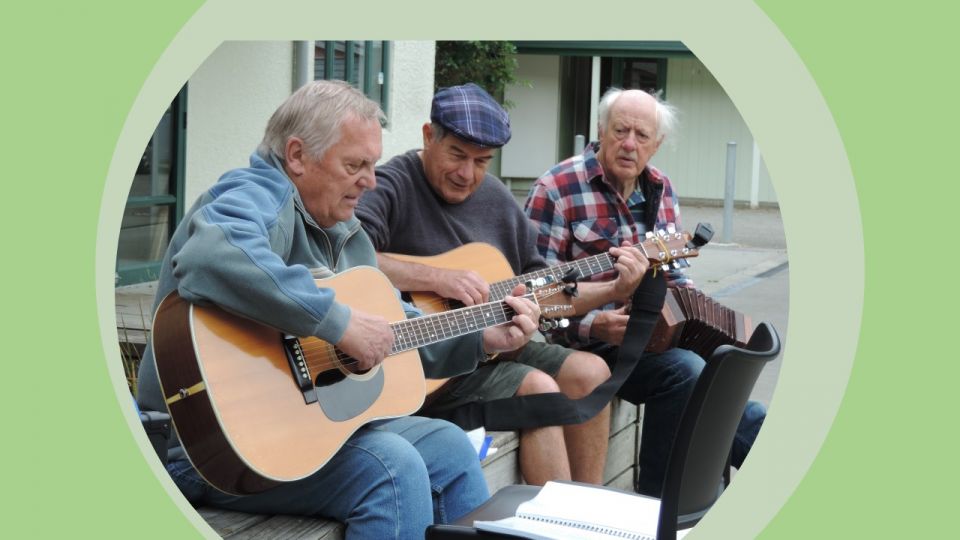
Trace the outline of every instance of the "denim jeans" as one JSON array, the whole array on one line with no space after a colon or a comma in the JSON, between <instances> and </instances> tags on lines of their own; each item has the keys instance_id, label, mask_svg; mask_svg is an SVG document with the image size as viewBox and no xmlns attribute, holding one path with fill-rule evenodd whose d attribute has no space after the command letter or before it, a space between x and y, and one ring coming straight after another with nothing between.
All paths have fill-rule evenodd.
<instances>
[{"instance_id":1,"label":"denim jeans","mask_svg":"<svg viewBox=\"0 0 960 540\"><path fill-rule=\"evenodd\" d=\"M415 417L404 417L371 423L357 431L325 466L308 478L283 485L259 494L239 497L225 494L206 484L187 460L171 462L166 468L190 503L255 513L276 513L323 517L346 523L346 539L422 539L428 524L450 522L473 510L489 497L477 454L461 429L445 421Z\"/></svg>"},{"instance_id":2,"label":"denim jeans","mask_svg":"<svg viewBox=\"0 0 960 540\"><path fill-rule=\"evenodd\" d=\"M693 352L683 349L672 349L661 353L645 353L618 392L620 397L634 404L645 403L639 458L638 492L659 498L670 452L683 411L699 376L705 365L704 360ZM732 465L739 468L756 439L766 414L765 406L751 400L746 406L734 440L731 457ZM610 347L597 352L609 361L615 360L619 349Z\"/></svg>"}]
</instances>

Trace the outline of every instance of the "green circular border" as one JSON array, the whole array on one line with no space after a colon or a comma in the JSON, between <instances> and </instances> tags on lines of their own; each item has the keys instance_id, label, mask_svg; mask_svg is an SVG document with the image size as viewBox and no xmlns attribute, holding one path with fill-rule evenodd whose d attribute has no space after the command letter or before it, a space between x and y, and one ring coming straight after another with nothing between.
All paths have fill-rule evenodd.
<instances>
[{"instance_id":1,"label":"green circular border","mask_svg":"<svg viewBox=\"0 0 960 540\"><path fill-rule=\"evenodd\" d=\"M570 14L583 11L581 3L553 2L548 12L539 5L509 5L509 16L504 16L505 3L491 3L470 18L470 25L476 38L570 39L572 34L582 39L682 40L703 61L734 101L759 143L780 198L791 263L791 292L789 344L768 420L747 466L739 473L735 485L693 533L694 537L755 537L786 501L814 459L838 409L854 358L862 308L863 270L862 236L854 183L836 126L815 84L789 44L761 10L751 2L696 3L696 17L687 3L647 4L607 1L607 8L644 24L598 34L590 29L568 29ZM121 403L126 393L118 355L114 352L113 271L120 219L134 166L160 115L180 87L221 41L235 39L314 39L319 33L328 38L342 38L344 21L357 21L352 7L321 5L315 2L274 2L268 6L215 0L203 5L173 40L148 77L127 118L107 175L98 230L96 290L108 368ZM421 18L410 14L410 4L379 7L375 20L347 24L365 37L392 39L452 38L444 23L444 2L417 2L436 15ZM844 268L844 282L824 280L819 251L836 227L844 230L848 249L833 255L833 263ZM153 470L173 500L201 532L210 532L180 496L158 465ZM817 167L831 173L819 177L808 175L810 155L817 155ZM131 412L125 415L131 429L139 424ZM825 342L833 350L829 358L819 352ZM142 451L149 451L144 437L137 436ZM828 225L819 215L836 216ZM396 28L396 20L406 20L403 30ZM824 305L834 306L827 314L822 311ZM816 194L829 191L829 199Z\"/></svg>"}]
</instances>

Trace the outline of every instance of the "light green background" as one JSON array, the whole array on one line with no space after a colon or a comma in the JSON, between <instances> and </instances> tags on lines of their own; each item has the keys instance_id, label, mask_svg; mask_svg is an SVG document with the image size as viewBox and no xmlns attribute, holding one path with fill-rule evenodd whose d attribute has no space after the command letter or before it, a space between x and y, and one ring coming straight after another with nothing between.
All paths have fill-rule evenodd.
<instances>
[{"instance_id":1,"label":"light green background","mask_svg":"<svg viewBox=\"0 0 960 540\"><path fill-rule=\"evenodd\" d=\"M930 536L948 525L956 496L956 354L952 340L949 202L954 200L957 173L947 163L957 121L954 28L957 17L930 1L887 7L820 2L788 5L767 0L759 3L803 60L833 116L842 141L830 129L810 134L822 111L810 106L802 72L793 89L755 97L755 88L779 88L793 76L772 66L785 42L751 4L613 2L596 20L613 21L613 28L568 28L586 17L583 2L495 2L456 9L440 2L407 2L432 9L426 18L401 8L359 15L344 4L324 12L319 2L234 3L233 13L208 20L210 31L177 34L203 2L43 2L4 8L1 54L5 71L3 108L6 203L3 214L6 245L5 392L0 392L4 423L5 508L0 528L10 535L126 537L197 536L197 530L166 492L169 482L154 475L129 429L132 416L117 391L116 351L102 347L98 310L110 314L113 305L98 305L94 289L112 280L95 272L96 250L116 243L115 238L97 238L98 227L119 224L119 210L105 203L124 200L106 180L109 168L133 170L137 156L152 128L137 115L158 117L181 83L220 39L407 38L648 39L683 38L725 86L759 139L781 198L791 257L791 343L768 425L754 454L727 498L693 535L740 539L761 526L794 486L784 479L806 459L834 391L845 382L854 339L828 339L857 325L859 289L856 276L861 249L866 259L863 329L850 383L830 435L805 478L761 537L765 538ZM169 78L143 86L168 44L195 46L196 56L163 57ZM837 168L842 143L849 157L861 208L836 202L850 200L850 171ZM218 2L205 5L199 17L215 15ZM260 30L230 31L261 20ZM661 35L672 28L683 28L681 37ZM838 304L819 300L827 289ZM721 523L747 512L736 524ZM862 214L862 239L855 221ZM796 58L781 58L790 68Z\"/></svg>"}]
</instances>

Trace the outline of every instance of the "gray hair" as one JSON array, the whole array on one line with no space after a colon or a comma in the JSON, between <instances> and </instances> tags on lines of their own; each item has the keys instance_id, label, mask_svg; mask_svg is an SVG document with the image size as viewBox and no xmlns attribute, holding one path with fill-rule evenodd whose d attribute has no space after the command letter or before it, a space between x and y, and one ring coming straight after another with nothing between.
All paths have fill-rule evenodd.
<instances>
[{"instance_id":1,"label":"gray hair","mask_svg":"<svg viewBox=\"0 0 960 540\"><path fill-rule=\"evenodd\" d=\"M269 120L262 140L256 152L265 159L272 155L285 164L286 145L291 136L303 139L306 153L315 159L321 159L325 152L339 140L341 123L350 115L365 120L377 120L384 124L385 116L378 104L344 81L330 81L322 80L308 83L296 91L279 106Z\"/></svg>"},{"instance_id":2,"label":"gray hair","mask_svg":"<svg viewBox=\"0 0 960 540\"><path fill-rule=\"evenodd\" d=\"M434 143L440 142L448 133L446 129L438 122L431 122L431 131L432 135L431 138Z\"/></svg>"},{"instance_id":3,"label":"gray hair","mask_svg":"<svg viewBox=\"0 0 960 540\"><path fill-rule=\"evenodd\" d=\"M663 100L661 96L661 91L652 94L645 92L655 99L657 115L657 133L658 141L662 141L666 137L672 134L677 122L677 108ZM599 130L602 131L606 130L610 109L615 101L627 90L612 87L605 92L600 101L598 108L598 118Z\"/></svg>"}]
</instances>

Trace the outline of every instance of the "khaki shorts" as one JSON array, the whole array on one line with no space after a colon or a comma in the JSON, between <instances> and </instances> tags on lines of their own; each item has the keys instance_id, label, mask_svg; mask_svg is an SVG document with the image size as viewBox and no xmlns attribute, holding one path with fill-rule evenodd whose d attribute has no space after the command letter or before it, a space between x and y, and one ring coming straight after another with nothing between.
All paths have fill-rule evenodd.
<instances>
[{"instance_id":1,"label":"khaki shorts","mask_svg":"<svg viewBox=\"0 0 960 540\"><path fill-rule=\"evenodd\" d=\"M440 411L451 409L475 401L487 401L514 396L524 378L532 370L540 370L555 378L563 363L573 351L562 346L535 341L530 341L520 352L515 359L506 359L482 364L472 373L456 378L441 390L442 394L428 406L428 410Z\"/></svg>"}]
</instances>

